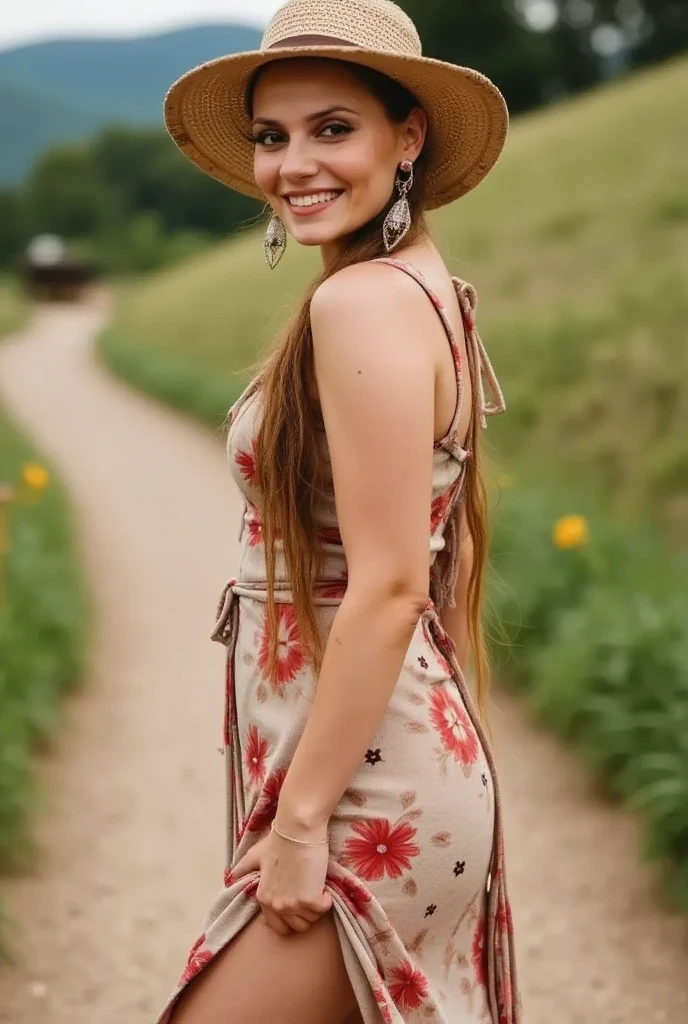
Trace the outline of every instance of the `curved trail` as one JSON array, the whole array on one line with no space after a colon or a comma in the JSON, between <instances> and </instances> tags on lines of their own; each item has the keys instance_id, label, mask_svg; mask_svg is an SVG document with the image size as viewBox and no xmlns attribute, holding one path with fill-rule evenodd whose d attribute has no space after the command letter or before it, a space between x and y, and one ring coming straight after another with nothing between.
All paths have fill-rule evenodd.
<instances>
[{"instance_id":1,"label":"curved trail","mask_svg":"<svg viewBox=\"0 0 688 1024\"><path fill-rule=\"evenodd\" d=\"M80 307L43 307L27 330L0 347L0 394L59 470L72 495L97 620L84 690L69 706L67 724L55 753L40 767L48 804L36 827L42 855L35 877L2 881L3 899L18 924L14 939L20 966L0 970L0 1023L13 1024L151 1024L180 970L213 894L222 883L223 837L222 760L218 752L222 699L222 650L208 640L218 594L234 567L239 505L217 440L196 425L132 393L106 374L93 355L92 342L107 313L94 304ZM516 702L500 693L493 719L505 793L510 882L515 915L526 1024L643 1024L688 1021L687 922L660 909L650 873L637 865L638 837L632 818L600 801L571 756L529 723Z\"/></svg>"}]
</instances>

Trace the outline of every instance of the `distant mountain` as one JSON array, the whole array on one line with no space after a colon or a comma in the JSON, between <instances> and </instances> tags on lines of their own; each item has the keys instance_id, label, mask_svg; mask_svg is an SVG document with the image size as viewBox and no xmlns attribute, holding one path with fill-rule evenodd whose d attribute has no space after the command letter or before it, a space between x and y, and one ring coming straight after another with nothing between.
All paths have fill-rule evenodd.
<instances>
[{"instance_id":1,"label":"distant mountain","mask_svg":"<svg viewBox=\"0 0 688 1024\"><path fill-rule=\"evenodd\" d=\"M132 38L58 40L18 47L0 52L0 184L17 182L41 151L57 142L85 138L107 123L162 124L162 104L166 90L177 77L193 66L218 56L259 47L261 32L254 28L231 24L217 24L192 27L162 34Z\"/></svg>"}]
</instances>

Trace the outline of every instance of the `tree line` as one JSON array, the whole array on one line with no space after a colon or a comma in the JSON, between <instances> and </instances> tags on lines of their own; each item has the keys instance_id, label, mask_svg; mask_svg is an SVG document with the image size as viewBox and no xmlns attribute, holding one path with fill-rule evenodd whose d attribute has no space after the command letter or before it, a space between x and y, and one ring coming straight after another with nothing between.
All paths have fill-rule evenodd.
<instances>
[{"instance_id":1,"label":"tree line","mask_svg":"<svg viewBox=\"0 0 688 1024\"><path fill-rule=\"evenodd\" d=\"M109 272L143 272L182 257L241 228L261 211L259 203L230 191L195 168L176 149L162 127L144 130L118 126L106 129L88 143L61 145L43 154L19 188L0 190L0 268L14 265L30 237L47 231L72 241L72 249L99 262ZM478 3L462 0L398 0L418 25L427 55L481 69L501 87L513 114L589 87L611 75L661 60L688 48L688 2L684 0L482 0Z\"/></svg>"},{"instance_id":2,"label":"tree line","mask_svg":"<svg viewBox=\"0 0 688 1024\"><path fill-rule=\"evenodd\" d=\"M72 242L72 252L98 261L109 272L143 272L232 232L260 212L261 205L230 190L199 171L178 152L163 129L106 128L90 142L56 146L42 156L19 188L0 191L0 265L11 266L29 239L38 233L55 233Z\"/></svg>"}]
</instances>

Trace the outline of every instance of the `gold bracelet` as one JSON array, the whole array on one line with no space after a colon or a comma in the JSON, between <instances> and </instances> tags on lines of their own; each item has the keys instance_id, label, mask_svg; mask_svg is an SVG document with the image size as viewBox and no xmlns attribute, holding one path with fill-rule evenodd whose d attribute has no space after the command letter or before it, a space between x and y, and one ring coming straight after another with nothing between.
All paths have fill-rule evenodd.
<instances>
[{"instance_id":1,"label":"gold bracelet","mask_svg":"<svg viewBox=\"0 0 688 1024\"><path fill-rule=\"evenodd\" d=\"M271 829L281 838L294 844L309 847L314 847L329 844L329 836L323 840L316 842L303 841L289 836L279 830L276 826L274 820L271 824Z\"/></svg>"}]
</instances>

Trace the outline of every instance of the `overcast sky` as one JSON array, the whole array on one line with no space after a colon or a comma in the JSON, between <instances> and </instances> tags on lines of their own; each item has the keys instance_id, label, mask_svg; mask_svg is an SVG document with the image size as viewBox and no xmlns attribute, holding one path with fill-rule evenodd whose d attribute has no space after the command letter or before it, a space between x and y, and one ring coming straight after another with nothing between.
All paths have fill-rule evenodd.
<instances>
[{"instance_id":1,"label":"overcast sky","mask_svg":"<svg viewBox=\"0 0 688 1024\"><path fill-rule=\"evenodd\" d=\"M137 35L172 27L205 22L234 21L263 26L284 0L22 0L3 0L0 21L0 49L31 41L67 36L102 35Z\"/></svg>"}]
</instances>

